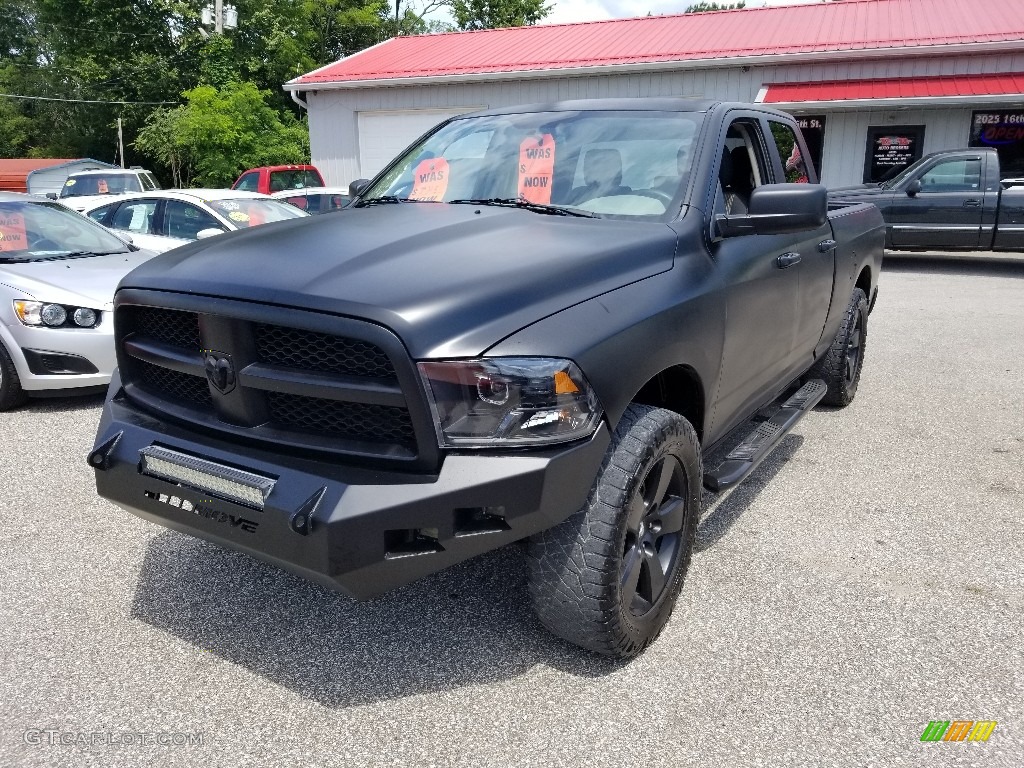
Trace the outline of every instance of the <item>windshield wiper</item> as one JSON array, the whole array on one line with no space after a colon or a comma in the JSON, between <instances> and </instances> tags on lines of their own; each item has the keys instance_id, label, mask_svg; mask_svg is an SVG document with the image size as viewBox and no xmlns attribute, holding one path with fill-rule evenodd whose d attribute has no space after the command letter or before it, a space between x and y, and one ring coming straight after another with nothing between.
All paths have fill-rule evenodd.
<instances>
[{"instance_id":1,"label":"windshield wiper","mask_svg":"<svg viewBox=\"0 0 1024 768\"><path fill-rule=\"evenodd\" d=\"M78 250L60 253L50 256L43 256L31 259L31 261L52 261L88 257L132 253L130 249L125 250L99 251Z\"/></svg>"},{"instance_id":2,"label":"windshield wiper","mask_svg":"<svg viewBox=\"0 0 1024 768\"><path fill-rule=\"evenodd\" d=\"M392 195L385 195L380 197L360 200L354 207L364 207L381 204L419 203L432 201L423 200L412 198L400 197Z\"/></svg>"},{"instance_id":3,"label":"windshield wiper","mask_svg":"<svg viewBox=\"0 0 1024 768\"><path fill-rule=\"evenodd\" d=\"M449 201L450 204L461 204L487 206L512 207L550 215L571 216L595 218L594 214L570 208L532 202L523 198L482 198L478 199L458 199Z\"/></svg>"}]
</instances>

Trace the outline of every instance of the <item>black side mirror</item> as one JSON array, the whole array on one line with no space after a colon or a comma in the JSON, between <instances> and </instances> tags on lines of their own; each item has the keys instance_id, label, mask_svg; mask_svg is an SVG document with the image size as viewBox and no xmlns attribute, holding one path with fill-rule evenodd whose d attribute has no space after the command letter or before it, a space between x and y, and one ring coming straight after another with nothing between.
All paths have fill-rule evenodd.
<instances>
[{"instance_id":1,"label":"black side mirror","mask_svg":"<svg viewBox=\"0 0 1024 768\"><path fill-rule=\"evenodd\" d=\"M718 215L715 219L718 236L722 238L752 234L784 234L816 229L826 223L828 206L826 188L819 184L805 184L783 183L762 185L753 190L750 197L748 213L739 215Z\"/></svg>"},{"instance_id":2,"label":"black side mirror","mask_svg":"<svg viewBox=\"0 0 1024 768\"><path fill-rule=\"evenodd\" d=\"M58 198L58 194L53 192L49 192L45 195L48 199L53 200L57 200Z\"/></svg>"},{"instance_id":3,"label":"black side mirror","mask_svg":"<svg viewBox=\"0 0 1024 768\"><path fill-rule=\"evenodd\" d=\"M915 197L922 189L922 185L920 179L915 179L909 183L906 189L906 194L910 197Z\"/></svg>"},{"instance_id":4,"label":"black side mirror","mask_svg":"<svg viewBox=\"0 0 1024 768\"><path fill-rule=\"evenodd\" d=\"M361 193L367 189L370 183L370 179L358 179L351 182L349 188L349 193L350 197L357 197L361 195Z\"/></svg>"}]
</instances>

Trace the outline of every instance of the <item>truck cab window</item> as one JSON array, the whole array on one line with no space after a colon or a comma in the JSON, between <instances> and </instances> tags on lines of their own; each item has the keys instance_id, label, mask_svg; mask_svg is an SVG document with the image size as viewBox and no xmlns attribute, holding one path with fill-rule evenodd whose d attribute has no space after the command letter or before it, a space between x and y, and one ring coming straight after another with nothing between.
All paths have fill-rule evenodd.
<instances>
[{"instance_id":1,"label":"truck cab window","mask_svg":"<svg viewBox=\"0 0 1024 768\"><path fill-rule=\"evenodd\" d=\"M925 173L921 178L921 192L946 192L977 191L981 185L981 164L980 159L957 159L939 163Z\"/></svg>"},{"instance_id":2,"label":"truck cab window","mask_svg":"<svg viewBox=\"0 0 1024 768\"><path fill-rule=\"evenodd\" d=\"M718 177L719 187L715 205L715 213L742 214L748 212L751 192L759 186L770 181L759 125L753 120L735 120L729 128L723 148Z\"/></svg>"}]
</instances>

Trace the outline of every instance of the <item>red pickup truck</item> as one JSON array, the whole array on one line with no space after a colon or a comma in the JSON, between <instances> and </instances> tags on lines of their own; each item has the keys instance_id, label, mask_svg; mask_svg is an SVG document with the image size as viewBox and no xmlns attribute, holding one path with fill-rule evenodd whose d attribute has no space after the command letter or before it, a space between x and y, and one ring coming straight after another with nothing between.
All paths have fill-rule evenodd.
<instances>
[{"instance_id":1,"label":"red pickup truck","mask_svg":"<svg viewBox=\"0 0 1024 768\"><path fill-rule=\"evenodd\" d=\"M233 184L232 189L256 192L267 194L285 190L324 186L325 182L318 169L312 165L280 165L255 168L246 171Z\"/></svg>"}]
</instances>

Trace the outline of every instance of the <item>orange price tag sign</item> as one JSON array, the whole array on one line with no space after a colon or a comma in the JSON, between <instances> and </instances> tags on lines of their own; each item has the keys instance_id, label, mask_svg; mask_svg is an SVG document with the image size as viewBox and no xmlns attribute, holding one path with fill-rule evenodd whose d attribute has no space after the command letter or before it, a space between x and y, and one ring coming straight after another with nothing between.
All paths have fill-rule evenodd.
<instances>
[{"instance_id":1,"label":"orange price tag sign","mask_svg":"<svg viewBox=\"0 0 1024 768\"><path fill-rule=\"evenodd\" d=\"M100 179L98 182L98 190L99 194L108 194L109 192L108 184L106 180Z\"/></svg>"},{"instance_id":2,"label":"orange price tag sign","mask_svg":"<svg viewBox=\"0 0 1024 768\"><path fill-rule=\"evenodd\" d=\"M23 215L19 213L0 211L0 252L23 251L28 249L28 245Z\"/></svg>"},{"instance_id":3,"label":"orange price tag sign","mask_svg":"<svg viewBox=\"0 0 1024 768\"><path fill-rule=\"evenodd\" d=\"M447 189L449 174L449 164L444 158L430 158L421 161L414 170L414 185L409 198L427 201L441 201Z\"/></svg>"},{"instance_id":4,"label":"orange price tag sign","mask_svg":"<svg viewBox=\"0 0 1024 768\"><path fill-rule=\"evenodd\" d=\"M551 134L544 134L543 136L524 139L520 145L518 188L520 196L531 202L541 204L550 204L555 157L555 140Z\"/></svg>"}]
</instances>

